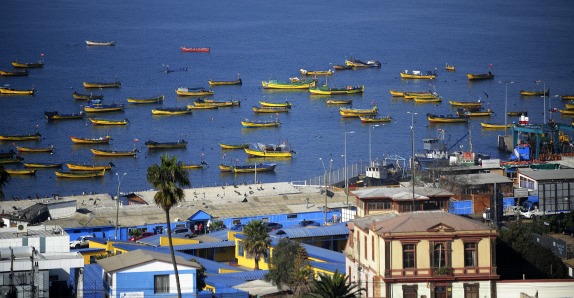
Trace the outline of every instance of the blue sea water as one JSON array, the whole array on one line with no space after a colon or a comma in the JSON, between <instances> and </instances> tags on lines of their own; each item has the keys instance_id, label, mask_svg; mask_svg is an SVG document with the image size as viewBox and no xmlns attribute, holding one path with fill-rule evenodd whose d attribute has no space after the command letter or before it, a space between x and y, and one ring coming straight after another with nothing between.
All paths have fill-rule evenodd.
<instances>
[{"instance_id":1,"label":"blue sea water","mask_svg":"<svg viewBox=\"0 0 574 298\"><path fill-rule=\"evenodd\" d=\"M465 150L470 142L464 135L471 129L473 150L503 159L509 158L507 154L498 152L496 142L501 131L482 131L479 118L467 124L429 125L425 113L448 114L454 113L447 100L480 100L497 113L487 121L501 123L505 121L505 86L508 86L508 110L528 110L531 123L543 122L544 101L540 98L521 98L518 90L551 89L551 99L546 101L546 107L562 107L563 103L553 95L574 94L574 60L571 53L574 42L574 4L567 0L547 1L397 1L309 1L302 3L287 1L110 1L27 1L5 0L0 2L0 69L10 69L12 60L31 62L45 54L45 68L31 70L29 77L0 77L0 84L18 88L37 88L36 96L0 96L0 134L9 135L39 132L44 136L39 142L24 142L18 145L43 147L54 144L56 151L52 154L24 154L25 161L38 162L114 163L116 167L104 179L84 180L57 180L52 170L40 170L35 177L15 177L3 188L6 198L89 192L115 192L118 185L116 174L127 173L121 183L122 191L137 191L151 188L145 178L147 167L159 162L160 152L148 152L143 143L148 140L167 142L183 138L189 142L188 149L167 152L185 162L207 161L209 168L189 172L193 187L238 183L253 181L253 175L221 174L216 164L223 162L251 163L243 151L221 151L218 143L289 143L297 153L292 160L278 160L275 173L258 174L257 180L264 182L300 180L323 174L323 166L319 158L332 161L333 169L344 165L345 132L355 132L347 135L347 162L368 161L370 146L374 160L395 154L407 158L411 155L411 120L415 121L415 151L422 151L422 137L435 137L438 129L444 129L449 145L461 138ZM179 87L208 86L207 80L233 80L239 73L244 85L213 87L215 100L242 100L242 107L196 112L189 116L152 117L150 105L128 105L126 112L97 115L106 118L129 119L127 127L93 127L88 120L47 123L43 111L78 112L84 102L72 100L72 91L89 92L81 86L84 81L122 81L122 88L94 91L105 94L105 102L127 103L126 98L165 95L164 107L186 106L195 98L178 98L174 91ZM374 102L380 109L380 114L393 116L394 122L372 128L356 119L341 119L337 107L325 105L325 97L310 96L308 92L274 92L261 89L261 81L272 79L284 80L299 75L298 69L326 70L350 57L363 60L376 59L384 65L379 69L337 71L327 82L331 85L365 85L365 94L347 97L354 99L353 108L368 108ZM279 117L283 124L279 129L245 129L239 124L242 118L267 119L276 115L254 115L251 108L261 100L294 102L292 111ZM136 146L142 152L135 158L95 158L86 146L72 145L70 135L84 137L112 136L113 142L104 148L127 150ZM441 104L419 104L390 97L389 89L410 90L437 90L445 99ZM440 74L435 81L401 81L399 73L405 70L435 70ZM482 73L490 70L496 75L494 81L468 82L465 73ZM115 47L86 47L84 40L116 40ZM211 53L180 53L181 47L211 47ZM186 72L162 73L166 65L173 69L188 67ZM0 150L14 148L13 142L1 142ZM570 123L571 119L555 114L557 122ZM456 66L456 73L443 70L446 63Z\"/></svg>"}]
</instances>

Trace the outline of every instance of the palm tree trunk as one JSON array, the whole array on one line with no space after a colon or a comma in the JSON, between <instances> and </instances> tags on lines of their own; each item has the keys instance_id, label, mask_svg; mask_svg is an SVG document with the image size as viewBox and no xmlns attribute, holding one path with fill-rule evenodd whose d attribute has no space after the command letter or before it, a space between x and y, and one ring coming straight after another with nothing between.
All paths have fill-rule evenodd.
<instances>
[{"instance_id":1,"label":"palm tree trunk","mask_svg":"<svg viewBox=\"0 0 574 298\"><path fill-rule=\"evenodd\" d=\"M254 260L255 263L254 270L259 270L259 260L260 259L256 258Z\"/></svg>"},{"instance_id":2,"label":"palm tree trunk","mask_svg":"<svg viewBox=\"0 0 574 298\"><path fill-rule=\"evenodd\" d=\"M169 245L170 249L171 257L174 268L175 275L176 281L178 298L181 298L181 292L179 276L177 265L175 258L174 248L173 247L172 240L172 236L170 224L170 220L169 209L165 210L166 216L167 229Z\"/></svg>"}]
</instances>

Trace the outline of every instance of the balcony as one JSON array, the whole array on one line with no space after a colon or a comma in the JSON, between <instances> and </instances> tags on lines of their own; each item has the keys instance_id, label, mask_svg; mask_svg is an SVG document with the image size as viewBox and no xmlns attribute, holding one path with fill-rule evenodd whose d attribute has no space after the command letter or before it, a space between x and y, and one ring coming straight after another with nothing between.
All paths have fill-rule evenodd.
<instances>
[{"instance_id":1,"label":"balcony","mask_svg":"<svg viewBox=\"0 0 574 298\"><path fill-rule=\"evenodd\" d=\"M453 269L449 267L435 267L433 268L432 269L432 275L435 276L453 276Z\"/></svg>"}]
</instances>

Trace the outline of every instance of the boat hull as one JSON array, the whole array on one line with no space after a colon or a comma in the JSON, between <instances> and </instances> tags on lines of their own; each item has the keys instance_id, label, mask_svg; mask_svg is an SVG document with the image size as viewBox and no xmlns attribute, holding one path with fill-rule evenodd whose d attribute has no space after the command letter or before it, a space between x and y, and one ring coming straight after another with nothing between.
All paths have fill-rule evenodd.
<instances>
[{"instance_id":1,"label":"boat hull","mask_svg":"<svg viewBox=\"0 0 574 298\"><path fill-rule=\"evenodd\" d=\"M24 169L5 169L6 172L11 175L35 175L37 171L38 170L32 169L34 170Z\"/></svg>"},{"instance_id":2,"label":"boat hull","mask_svg":"<svg viewBox=\"0 0 574 298\"><path fill-rule=\"evenodd\" d=\"M253 128L272 127L277 127L281 124L278 120L276 121L256 121L246 120L242 120L241 123L243 127L248 128Z\"/></svg>"},{"instance_id":3,"label":"boat hull","mask_svg":"<svg viewBox=\"0 0 574 298\"><path fill-rule=\"evenodd\" d=\"M280 82L275 80L272 80L268 81L262 81L262 85L264 89L289 89L293 90L302 89L309 89L315 87L316 82L312 80L307 82Z\"/></svg>"},{"instance_id":4,"label":"boat hull","mask_svg":"<svg viewBox=\"0 0 574 298\"><path fill-rule=\"evenodd\" d=\"M468 73L467 76L468 80L481 80L494 79L494 74L490 73L482 74L474 74Z\"/></svg>"},{"instance_id":5,"label":"boat hull","mask_svg":"<svg viewBox=\"0 0 574 298\"><path fill-rule=\"evenodd\" d=\"M71 171L96 171L107 170L111 170L112 166L112 164L111 163L107 165L92 165L78 164L74 164L68 163L67 166Z\"/></svg>"},{"instance_id":6,"label":"boat hull","mask_svg":"<svg viewBox=\"0 0 574 298\"><path fill-rule=\"evenodd\" d=\"M119 157L135 157L137 152L138 151L132 150L134 151L124 151L104 150L100 150L92 148L90 148L90 149L95 156Z\"/></svg>"},{"instance_id":7,"label":"boat hull","mask_svg":"<svg viewBox=\"0 0 574 298\"><path fill-rule=\"evenodd\" d=\"M373 107L372 109L352 109L340 108L340 115L345 118L355 117L359 117L364 116L362 117L371 116L375 116L378 112L378 111L377 107Z\"/></svg>"},{"instance_id":8,"label":"boat hull","mask_svg":"<svg viewBox=\"0 0 574 298\"><path fill-rule=\"evenodd\" d=\"M80 138L71 136L70 138L74 144L108 144L111 139L110 137L106 136L107 137L93 138Z\"/></svg>"},{"instance_id":9,"label":"boat hull","mask_svg":"<svg viewBox=\"0 0 574 298\"><path fill-rule=\"evenodd\" d=\"M121 87L121 83L118 81L116 82L108 82L110 83L105 82L101 83L97 82L83 82L84 89L85 88L117 88Z\"/></svg>"},{"instance_id":10,"label":"boat hull","mask_svg":"<svg viewBox=\"0 0 574 298\"><path fill-rule=\"evenodd\" d=\"M62 163L24 163L24 167L27 168L39 168L43 169L48 168L60 168L62 167Z\"/></svg>"},{"instance_id":11,"label":"boat hull","mask_svg":"<svg viewBox=\"0 0 574 298\"><path fill-rule=\"evenodd\" d=\"M85 171L77 172L79 171L74 172L70 172L58 171L55 172L56 177L61 178L76 178L74 179L90 178L103 177L106 171L102 170L103 171Z\"/></svg>"},{"instance_id":12,"label":"boat hull","mask_svg":"<svg viewBox=\"0 0 574 298\"><path fill-rule=\"evenodd\" d=\"M436 75L418 75L414 74L404 73L400 72L401 79L428 79L426 80L435 79L436 77Z\"/></svg>"},{"instance_id":13,"label":"boat hull","mask_svg":"<svg viewBox=\"0 0 574 298\"><path fill-rule=\"evenodd\" d=\"M161 103L165 100L164 99L165 96L158 96L160 97L148 98L127 98L127 102L129 103L136 104L150 104Z\"/></svg>"},{"instance_id":14,"label":"boat hull","mask_svg":"<svg viewBox=\"0 0 574 298\"><path fill-rule=\"evenodd\" d=\"M34 95L35 93L35 89L31 89L25 90L27 89L22 90L9 88L4 88L0 87L0 94L5 95Z\"/></svg>"},{"instance_id":15,"label":"boat hull","mask_svg":"<svg viewBox=\"0 0 574 298\"><path fill-rule=\"evenodd\" d=\"M208 84L211 86L229 85L240 85L242 84L242 80L240 79L236 80L230 81L220 81L208 80Z\"/></svg>"},{"instance_id":16,"label":"boat hull","mask_svg":"<svg viewBox=\"0 0 574 298\"><path fill-rule=\"evenodd\" d=\"M250 144L249 143L241 144L225 144L221 143L219 144L222 150L223 149L228 150L241 149L248 148Z\"/></svg>"},{"instance_id":17,"label":"boat hull","mask_svg":"<svg viewBox=\"0 0 574 298\"><path fill-rule=\"evenodd\" d=\"M40 62L29 63L25 63L16 61L14 61L11 63L14 68L42 68L44 65L44 63L40 61Z\"/></svg>"},{"instance_id":18,"label":"boat hull","mask_svg":"<svg viewBox=\"0 0 574 298\"><path fill-rule=\"evenodd\" d=\"M4 135L0 135L0 141L22 141L39 140L41 136L41 134L37 133L36 134L28 135L14 135L10 136Z\"/></svg>"},{"instance_id":19,"label":"boat hull","mask_svg":"<svg viewBox=\"0 0 574 298\"><path fill-rule=\"evenodd\" d=\"M246 148L244 149L248 156L253 157L265 157L284 158L292 158L292 152L288 151L271 151L255 150L250 148Z\"/></svg>"},{"instance_id":20,"label":"boat hull","mask_svg":"<svg viewBox=\"0 0 574 298\"><path fill-rule=\"evenodd\" d=\"M264 163L266 164L246 165L240 165L232 166L230 170L234 173L245 173L266 172L270 172L274 171L277 164L275 163Z\"/></svg>"},{"instance_id":21,"label":"boat hull","mask_svg":"<svg viewBox=\"0 0 574 298\"><path fill-rule=\"evenodd\" d=\"M153 141L149 140L151 141L146 141L145 144L146 145L148 149L179 149L186 148L187 146L187 142L183 140L175 142L157 142Z\"/></svg>"},{"instance_id":22,"label":"boat hull","mask_svg":"<svg viewBox=\"0 0 574 298\"><path fill-rule=\"evenodd\" d=\"M186 108L182 109L152 109L152 115L183 115L190 114L193 112L192 111Z\"/></svg>"},{"instance_id":23,"label":"boat hull","mask_svg":"<svg viewBox=\"0 0 574 298\"><path fill-rule=\"evenodd\" d=\"M127 125L127 120L113 120L107 119L93 118L89 118L93 125Z\"/></svg>"},{"instance_id":24,"label":"boat hull","mask_svg":"<svg viewBox=\"0 0 574 298\"><path fill-rule=\"evenodd\" d=\"M388 116L389 117L373 117L365 116L361 116L359 117L362 123L387 123L392 121L392 117Z\"/></svg>"},{"instance_id":25,"label":"boat hull","mask_svg":"<svg viewBox=\"0 0 574 298\"><path fill-rule=\"evenodd\" d=\"M481 123L481 127L487 129L504 129L509 128L513 125L511 124L502 124L484 123L485 122Z\"/></svg>"}]
</instances>

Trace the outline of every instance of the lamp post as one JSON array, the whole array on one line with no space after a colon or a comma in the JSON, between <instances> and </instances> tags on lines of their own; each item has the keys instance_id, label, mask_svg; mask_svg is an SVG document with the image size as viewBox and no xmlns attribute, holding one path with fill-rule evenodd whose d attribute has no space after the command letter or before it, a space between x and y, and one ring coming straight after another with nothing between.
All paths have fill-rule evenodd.
<instances>
[{"instance_id":1,"label":"lamp post","mask_svg":"<svg viewBox=\"0 0 574 298\"><path fill-rule=\"evenodd\" d=\"M344 132L344 166L345 176L344 174L345 180L345 189L347 198L346 199L347 209L349 205L348 198L348 186L347 167L347 134L353 134L354 132L355 131L351 131L349 132Z\"/></svg>"},{"instance_id":2,"label":"lamp post","mask_svg":"<svg viewBox=\"0 0 574 298\"><path fill-rule=\"evenodd\" d=\"M369 160L370 164L372 161L372 157L371 152L372 152L371 147L371 130L375 128L375 127L379 127L379 125L377 124L375 125L370 125L369 128Z\"/></svg>"},{"instance_id":3,"label":"lamp post","mask_svg":"<svg viewBox=\"0 0 574 298\"><path fill-rule=\"evenodd\" d=\"M415 166L414 161L415 163L414 143L414 115L415 115L419 114L415 112L406 112L411 115L411 133L412 157L411 161L412 177L412 203L413 213L415 210Z\"/></svg>"},{"instance_id":4,"label":"lamp post","mask_svg":"<svg viewBox=\"0 0 574 298\"><path fill-rule=\"evenodd\" d=\"M325 196L324 215L324 225L328 224L327 223L327 205L328 201L327 184L327 173L326 168L324 162L322 158L319 158L321 162L324 169L324 176L325 192Z\"/></svg>"},{"instance_id":5,"label":"lamp post","mask_svg":"<svg viewBox=\"0 0 574 298\"><path fill-rule=\"evenodd\" d=\"M123 173L123 174L120 179L120 177L118 173L116 173L117 178L118 182L117 194L116 203L116 212L115 231L115 239L118 240L118 235L119 217L119 212L120 192L120 188L121 182L126 175L128 173Z\"/></svg>"}]
</instances>

